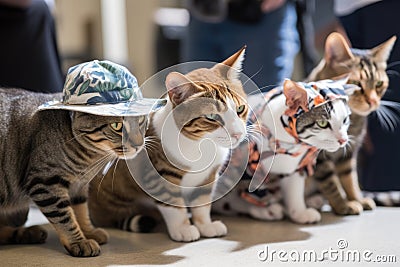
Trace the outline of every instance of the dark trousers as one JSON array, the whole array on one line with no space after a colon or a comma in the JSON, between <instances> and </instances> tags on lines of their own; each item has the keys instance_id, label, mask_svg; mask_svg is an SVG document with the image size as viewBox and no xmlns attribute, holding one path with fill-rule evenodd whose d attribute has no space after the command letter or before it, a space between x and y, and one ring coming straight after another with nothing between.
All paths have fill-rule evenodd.
<instances>
[{"instance_id":1,"label":"dark trousers","mask_svg":"<svg viewBox=\"0 0 400 267\"><path fill-rule=\"evenodd\" d=\"M370 114L368 122L368 137L371 142L371 146L364 146L361 156L362 160L362 165L360 169L360 182L363 189L370 191L379 191L400 190L400 127L391 132L384 129L380 124L375 114ZM348 35L353 47L358 48L371 48L396 35L398 39L395 44L390 57L388 66L388 70L394 70L400 73L400 65L393 65L391 68L391 63L400 61L400 45L399 41L400 35L400 1L396 0L384 0L364 7L347 16L339 17ZM388 90L383 99L400 102L400 75L389 75L390 83ZM396 116L400 116L400 112L397 112Z\"/></svg>"},{"instance_id":2,"label":"dark trousers","mask_svg":"<svg viewBox=\"0 0 400 267\"><path fill-rule=\"evenodd\" d=\"M56 41L54 20L46 4L43 0L33 0L31 6L26 9L13 8L0 5L0 33L1 37L0 44L0 86L5 87L15 87L22 88L33 91L50 93L62 91L64 79L62 72Z\"/></svg>"}]
</instances>

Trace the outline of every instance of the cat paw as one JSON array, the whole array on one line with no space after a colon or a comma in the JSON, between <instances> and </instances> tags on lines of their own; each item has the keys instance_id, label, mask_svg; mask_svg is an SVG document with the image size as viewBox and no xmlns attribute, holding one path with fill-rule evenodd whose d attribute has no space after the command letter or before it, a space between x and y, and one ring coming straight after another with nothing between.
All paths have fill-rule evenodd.
<instances>
[{"instance_id":1,"label":"cat paw","mask_svg":"<svg viewBox=\"0 0 400 267\"><path fill-rule=\"evenodd\" d=\"M376 208L376 205L373 199L366 197L368 198L363 198L360 200L357 201L362 205L364 211L365 210L372 210Z\"/></svg>"},{"instance_id":2,"label":"cat paw","mask_svg":"<svg viewBox=\"0 0 400 267\"><path fill-rule=\"evenodd\" d=\"M312 208L316 209L317 210L321 210L323 205L324 205L324 199L322 195L318 194L311 196L306 198L306 206Z\"/></svg>"},{"instance_id":3,"label":"cat paw","mask_svg":"<svg viewBox=\"0 0 400 267\"><path fill-rule=\"evenodd\" d=\"M316 210L312 208L308 208L304 210L293 210L289 212L289 217L290 215L291 220L297 223L304 224L309 224L319 222L321 219L321 214Z\"/></svg>"},{"instance_id":4,"label":"cat paw","mask_svg":"<svg viewBox=\"0 0 400 267\"><path fill-rule=\"evenodd\" d=\"M104 229L100 228L96 228L89 232L85 232L84 234L87 239L92 239L96 241L97 243L101 245L107 243L109 238L109 235Z\"/></svg>"},{"instance_id":5,"label":"cat paw","mask_svg":"<svg viewBox=\"0 0 400 267\"><path fill-rule=\"evenodd\" d=\"M267 207L250 207L249 212L250 216L256 219L263 220L269 220L267 221L275 220L279 220L283 219L284 215L284 210L282 205L277 203L274 203Z\"/></svg>"},{"instance_id":6,"label":"cat paw","mask_svg":"<svg viewBox=\"0 0 400 267\"><path fill-rule=\"evenodd\" d=\"M193 225L181 225L183 226L179 226L175 231L170 231L169 233L172 240L182 242L190 242L198 240L200 237L200 233L198 229Z\"/></svg>"},{"instance_id":7,"label":"cat paw","mask_svg":"<svg viewBox=\"0 0 400 267\"><path fill-rule=\"evenodd\" d=\"M201 236L206 237L218 237L223 236L227 234L227 227L220 221L216 221L206 224L195 225L198 227L198 228L200 232Z\"/></svg>"},{"instance_id":8,"label":"cat paw","mask_svg":"<svg viewBox=\"0 0 400 267\"><path fill-rule=\"evenodd\" d=\"M71 256L78 257L92 257L97 256L100 254L101 250L99 245L95 240L91 239L87 239L76 243L72 243L69 247L65 246L66 250L70 253Z\"/></svg>"},{"instance_id":9,"label":"cat paw","mask_svg":"<svg viewBox=\"0 0 400 267\"><path fill-rule=\"evenodd\" d=\"M333 206L332 207L335 213L341 215L359 215L363 211L363 207L362 206L359 202L355 201L346 201L343 205L339 205Z\"/></svg>"},{"instance_id":10,"label":"cat paw","mask_svg":"<svg viewBox=\"0 0 400 267\"><path fill-rule=\"evenodd\" d=\"M43 228L39 226L32 226L27 228L23 228L22 231L23 231L21 235L18 239L19 239L17 243L22 244L39 244L44 243L47 238L47 231Z\"/></svg>"}]
</instances>

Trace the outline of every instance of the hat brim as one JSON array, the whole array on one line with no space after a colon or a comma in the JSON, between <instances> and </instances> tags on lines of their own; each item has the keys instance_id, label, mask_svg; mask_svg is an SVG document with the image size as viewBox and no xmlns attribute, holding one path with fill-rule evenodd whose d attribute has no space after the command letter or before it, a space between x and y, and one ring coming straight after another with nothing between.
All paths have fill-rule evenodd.
<instances>
[{"instance_id":1,"label":"hat brim","mask_svg":"<svg viewBox=\"0 0 400 267\"><path fill-rule=\"evenodd\" d=\"M45 103L38 107L38 111L49 110L66 110L82 112L102 116L122 116L126 117L131 116L141 116L146 115L159 109L166 104L166 99L160 99L144 98L137 100L113 104L79 105L67 105L62 103L58 101L53 101Z\"/></svg>"}]
</instances>

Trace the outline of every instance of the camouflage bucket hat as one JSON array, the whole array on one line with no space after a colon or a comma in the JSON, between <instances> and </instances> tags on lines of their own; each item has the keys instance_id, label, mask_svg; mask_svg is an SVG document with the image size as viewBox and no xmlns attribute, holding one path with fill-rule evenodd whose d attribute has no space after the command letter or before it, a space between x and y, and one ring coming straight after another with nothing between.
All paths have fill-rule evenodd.
<instances>
[{"instance_id":1,"label":"camouflage bucket hat","mask_svg":"<svg viewBox=\"0 0 400 267\"><path fill-rule=\"evenodd\" d=\"M109 61L101 61L95 60L71 67L68 71L65 84L63 90L63 97L62 101L53 101L45 103L37 109L41 110L58 109L76 111L105 116L137 116L146 115L160 108L165 105L166 99L157 99L143 98L142 94L135 77L131 74L127 68Z\"/></svg>"}]
</instances>

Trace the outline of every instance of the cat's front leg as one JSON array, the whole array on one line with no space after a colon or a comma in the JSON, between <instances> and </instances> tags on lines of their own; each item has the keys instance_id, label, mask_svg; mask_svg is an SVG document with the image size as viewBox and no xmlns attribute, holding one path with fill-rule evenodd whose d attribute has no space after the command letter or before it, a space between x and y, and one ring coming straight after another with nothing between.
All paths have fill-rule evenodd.
<instances>
[{"instance_id":1,"label":"cat's front leg","mask_svg":"<svg viewBox=\"0 0 400 267\"><path fill-rule=\"evenodd\" d=\"M280 183L282 191L287 213L291 220L297 223L303 223L301 224L310 223L315 223L321 220L321 215L316 209L312 208L307 208L305 203L304 194L305 180L305 176L301 176L299 172L296 172L292 174L281 179Z\"/></svg>"},{"instance_id":2,"label":"cat's front leg","mask_svg":"<svg viewBox=\"0 0 400 267\"><path fill-rule=\"evenodd\" d=\"M109 236L107 232L103 229L94 227L90 219L89 214L87 202L87 198L83 196L78 197L71 198L72 207L74 211L77 220L86 238L96 240L100 244L104 244L108 242Z\"/></svg>"},{"instance_id":3,"label":"cat's front leg","mask_svg":"<svg viewBox=\"0 0 400 267\"><path fill-rule=\"evenodd\" d=\"M180 205L175 206L171 206L163 203L158 203L157 206L167 226L168 232L172 240L176 241L185 242L190 242L198 240L200 236L199 230L193 225L191 225L185 204L182 198L179 202Z\"/></svg>"},{"instance_id":4,"label":"cat's front leg","mask_svg":"<svg viewBox=\"0 0 400 267\"><path fill-rule=\"evenodd\" d=\"M69 182L61 177L56 176L48 179L36 178L32 179L27 188L30 196L56 230L62 243L66 249L72 256L81 257L85 257L96 256L100 254L100 246L94 239L86 239L77 221L73 210L71 206L71 202L68 194Z\"/></svg>"},{"instance_id":5,"label":"cat's front leg","mask_svg":"<svg viewBox=\"0 0 400 267\"><path fill-rule=\"evenodd\" d=\"M357 163L355 158L351 158L341 162L336 166L337 170L340 180L340 182L344 189L346 193L347 197L350 201L356 201L361 204L364 210L373 210L376 206L375 202L370 198L363 198L361 190L358 181L357 167Z\"/></svg>"},{"instance_id":6,"label":"cat's front leg","mask_svg":"<svg viewBox=\"0 0 400 267\"><path fill-rule=\"evenodd\" d=\"M216 237L223 236L227 234L227 227L220 221L212 221L210 216L211 208L211 191L206 190L205 194L198 196L195 200L191 201L191 205L192 219L195 226L199 229L201 236L206 237Z\"/></svg>"}]
</instances>

